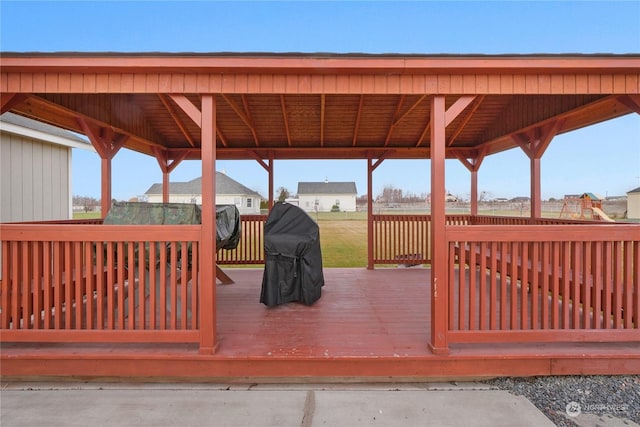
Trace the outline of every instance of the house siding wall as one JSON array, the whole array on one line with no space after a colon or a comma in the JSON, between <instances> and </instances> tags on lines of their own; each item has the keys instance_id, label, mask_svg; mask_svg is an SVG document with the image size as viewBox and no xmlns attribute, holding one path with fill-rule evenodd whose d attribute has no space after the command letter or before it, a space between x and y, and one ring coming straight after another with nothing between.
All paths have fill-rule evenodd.
<instances>
[{"instance_id":1,"label":"house siding wall","mask_svg":"<svg viewBox=\"0 0 640 427\"><path fill-rule=\"evenodd\" d=\"M640 219L640 193L628 193L627 202L627 219Z\"/></svg>"},{"instance_id":2,"label":"house siding wall","mask_svg":"<svg viewBox=\"0 0 640 427\"><path fill-rule=\"evenodd\" d=\"M40 141L7 132L0 132L0 194L2 202L0 206L0 222L30 221L71 219L70 173L71 157L70 148Z\"/></svg>"},{"instance_id":3,"label":"house siding wall","mask_svg":"<svg viewBox=\"0 0 640 427\"><path fill-rule=\"evenodd\" d=\"M298 194L299 206L304 210L308 212L312 212L316 210L316 199L318 202L318 211L323 212L330 211L333 205L338 201L340 211L352 212L356 212L356 196L347 194Z\"/></svg>"},{"instance_id":4,"label":"house siding wall","mask_svg":"<svg viewBox=\"0 0 640 427\"><path fill-rule=\"evenodd\" d=\"M236 205L241 215L246 214L260 214L260 205L261 199L256 197L249 197L245 195L216 195L216 205ZM202 194L186 195L181 195L169 194L169 203L195 203L201 205L202 203ZM150 203L162 203L162 194L147 194L147 201ZM248 199L252 199L249 203ZM247 206L249 204L252 206Z\"/></svg>"}]
</instances>

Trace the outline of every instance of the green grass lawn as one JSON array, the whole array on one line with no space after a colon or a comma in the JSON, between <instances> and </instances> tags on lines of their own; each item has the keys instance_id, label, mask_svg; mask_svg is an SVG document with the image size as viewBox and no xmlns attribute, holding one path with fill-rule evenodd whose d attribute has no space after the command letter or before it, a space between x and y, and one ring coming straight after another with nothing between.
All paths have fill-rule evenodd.
<instances>
[{"instance_id":1,"label":"green grass lawn","mask_svg":"<svg viewBox=\"0 0 640 427\"><path fill-rule=\"evenodd\" d=\"M100 212L74 212L73 215L73 219L94 219L102 217Z\"/></svg>"}]
</instances>

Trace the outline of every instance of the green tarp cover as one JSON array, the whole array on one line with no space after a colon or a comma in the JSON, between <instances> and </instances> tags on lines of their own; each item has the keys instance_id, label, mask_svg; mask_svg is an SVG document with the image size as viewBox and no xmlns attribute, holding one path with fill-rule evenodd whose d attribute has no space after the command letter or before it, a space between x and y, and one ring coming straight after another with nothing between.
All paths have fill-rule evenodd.
<instances>
[{"instance_id":1,"label":"green tarp cover","mask_svg":"<svg viewBox=\"0 0 640 427\"><path fill-rule=\"evenodd\" d=\"M201 224L202 214L201 206L195 204L167 203L123 202L114 202L104 220L103 224L134 225L148 225L167 224L176 225ZM235 205L216 205L216 249L235 249L238 244L241 232L239 211Z\"/></svg>"}]
</instances>

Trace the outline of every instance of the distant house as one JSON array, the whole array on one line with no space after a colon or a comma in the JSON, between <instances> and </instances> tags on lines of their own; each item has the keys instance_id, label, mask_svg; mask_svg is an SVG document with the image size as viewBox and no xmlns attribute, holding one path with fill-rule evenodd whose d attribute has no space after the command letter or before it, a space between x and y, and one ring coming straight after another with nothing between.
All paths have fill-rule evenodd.
<instances>
[{"instance_id":1,"label":"distant house","mask_svg":"<svg viewBox=\"0 0 640 427\"><path fill-rule=\"evenodd\" d=\"M260 194L253 190L234 180L223 173L217 171L216 176L216 204L235 204L241 214L260 214L260 205L263 198ZM189 203L202 204L202 184L201 177L185 182L171 182L169 185L169 202L174 203ZM163 188L161 183L154 183L145 193L148 202L158 203L162 202L162 192Z\"/></svg>"},{"instance_id":2,"label":"distant house","mask_svg":"<svg viewBox=\"0 0 640 427\"><path fill-rule=\"evenodd\" d=\"M71 172L73 148L94 150L91 144L80 136L62 129L7 112L0 116L0 189L2 196L0 207L0 222L36 221L43 220L62 220L72 218L72 185Z\"/></svg>"},{"instance_id":3,"label":"distant house","mask_svg":"<svg viewBox=\"0 0 640 427\"><path fill-rule=\"evenodd\" d=\"M627 192L627 219L640 219L640 187L639 187Z\"/></svg>"},{"instance_id":4,"label":"distant house","mask_svg":"<svg viewBox=\"0 0 640 427\"><path fill-rule=\"evenodd\" d=\"M352 212L356 211L356 200L357 192L355 182L325 182L299 182L297 194L298 198L298 205L306 211L311 212L315 211L322 212L336 210L348 212Z\"/></svg>"}]
</instances>

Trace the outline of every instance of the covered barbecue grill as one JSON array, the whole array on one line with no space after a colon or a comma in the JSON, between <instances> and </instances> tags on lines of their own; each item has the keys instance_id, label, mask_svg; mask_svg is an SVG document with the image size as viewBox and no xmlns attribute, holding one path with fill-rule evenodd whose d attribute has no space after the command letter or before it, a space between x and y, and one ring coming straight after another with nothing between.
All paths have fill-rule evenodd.
<instances>
[{"instance_id":1,"label":"covered barbecue grill","mask_svg":"<svg viewBox=\"0 0 640 427\"><path fill-rule=\"evenodd\" d=\"M305 211L294 205L286 203L276 203L268 216L264 229L265 266L263 277L260 302L268 306L273 306L290 302L301 302L307 305L311 305L320 298L324 280L322 268L322 260L318 226Z\"/></svg>"}]
</instances>

